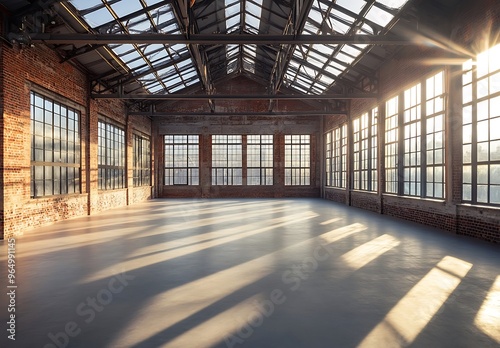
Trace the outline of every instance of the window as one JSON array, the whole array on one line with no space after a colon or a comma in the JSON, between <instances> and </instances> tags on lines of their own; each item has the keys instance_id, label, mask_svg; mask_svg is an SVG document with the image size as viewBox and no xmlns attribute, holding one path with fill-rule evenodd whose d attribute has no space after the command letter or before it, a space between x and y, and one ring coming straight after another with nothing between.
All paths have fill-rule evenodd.
<instances>
[{"instance_id":1,"label":"window","mask_svg":"<svg viewBox=\"0 0 500 348\"><path fill-rule=\"evenodd\" d=\"M212 135L212 185L242 185L242 135Z\"/></svg>"},{"instance_id":2,"label":"window","mask_svg":"<svg viewBox=\"0 0 500 348\"><path fill-rule=\"evenodd\" d=\"M403 92L401 96L401 101L403 108L401 116L399 112L398 96L386 102L385 139L386 192L419 197L444 198L445 191L444 164L445 98L444 77L446 73L442 71L425 79Z\"/></svg>"},{"instance_id":3,"label":"window","mask_svg":"<svg viewBox=\"0 0 500 348\"><path fill-rule=\"evenodd\" d=\"M151 159L150 144L150 140L138 135L134 134L133 153L133 185L137 187L138 186L147 186L151 185Z\"/></svg>"},{"instance_id":4,"label":"window","mask_svg":"<svg viewBox=\"0 0 500 348\"><path fill-rule=\"evenodd\" d=\"M368 113L364 114L358 118L353 120L354 151L353 155L354 159L353 182L353 188L358 190L377 191L377 128L378 108L374 108Z\"/></svg>"},{"instance_id":5,"label":"window","mask_svg":"<svg viewBox=\"0 0 500 348\"><path fill-rule=\"evenodd\" d=\"M500 205L500 75L500 44L478 55L476 63L469 59L463 66L463 194L463 200L475 204L487 204Z\"/></svg>"},{"instance_id":6,"label":"window","mask_svg":"<svg viewBox=\"0 0 500 348\"><path fill-rule=\"evenodd\" d=\"M80 132L80 115L77 110L35 92L31 92L30 96L31 112L31 177L30 181L31 197L38 197L76 193L80 193L80 169L81 155Z\"/></svg>"},{"instance_id":7,"label":"window","mask_svg":"<svg viewBox=\"0 0 500 348\"><path fill-rule=\"evenodd\" d=\"M338 127L332 131L332 170L332 187L344 188L346 187L347 171L347 124L341 125L343 126Z\"/></svg>"},{"instance_id":8,"label":"window","mask_svg":"<svg viewBox=\"0 0 500 348\"><path fill-rule=\"evenodd\" d=\"M125 186L125 132L123 128L119 127L106 118L102 118L98 123L98 187L102 190L110 190L124 188Z\"/></svg>"},{"instance_id":9,"label":"window","mask_svg":"<svg viewBox=\"0 0 500 348\"><path fill-rule=\"evenodd\" d=\"M332 132L329 132L325 134L325 174L326 186L332 186Z\"/></svg>"},{"instance_id":10,"label":"window","mask_svg":"<svg viewBox=\"0 0 500 348\"><path fill-rule=\"evenodd\" d=\"M398 124L399 120L398 103L398 96L386 101L385 133L385 165L386 183L385 192L390 193L398 193Z\"/></svg>"},{"instance_id":11,"label":"window","mask_svg":"<svg viewBox=\"0 0 500 348\"><path fill-rule=\"evenodd\" d=\"M385 192L417 197L444 198L445 187L444 170L445 94L444 81L444 72L442 71L403 91L401 101L403 109L400 116L398 96L386 101L385 136L385 165L386 183Z\"/></svg>"},{"instance_id":12,"label":"window","mask_svg":"<svg viewBox=\"0 0 500 348\"><path fill-rule=\"evenodd\" d=\"M165 153L165 185L199 185L199 135L167 135L164 137Z\"/></svg>"},{"instance_id":13,"label":"window","mask_svg":"<svg viewBox=\"0 0 500 348\"><path fill-rule=\"evenodd\" d=\"M310 185L310 135L285 135L285 185Z\"/></svg>"},{"instance_id":14,"label":"window","mask_svg":"<svg viewBox=\"0 0 500 348\"><path fill-rule=\"evenodd\" d=\"M444 72L440 72L426 80L426 124L422 125L426 127L426 140L425 145L426 155L425 159L426 163L426 171L424 174L426 177L426 197L437 198L444 198L444 171L445 173L444 160L445 156L444 151L445 108L444 101Z\"/></svg>"},{"instance_id":15,"label":"window","mask_svg":"<svg viewBox=\"0 0 500 348\"><path fill-rule=\"evenodd\" d=\"M247 185L273 185L273 135L247 135Z\"/></svg>"},{"instance_id":16,"label":"window","mask_svg":"<svg viewBox=\"0 0 500 348\"><path fill-rule=\"evenodd\" d=\"M421 196L421 108L421 85L418 84L404 91L404 147L404 195Z\"/></svg>"}]
</instances>

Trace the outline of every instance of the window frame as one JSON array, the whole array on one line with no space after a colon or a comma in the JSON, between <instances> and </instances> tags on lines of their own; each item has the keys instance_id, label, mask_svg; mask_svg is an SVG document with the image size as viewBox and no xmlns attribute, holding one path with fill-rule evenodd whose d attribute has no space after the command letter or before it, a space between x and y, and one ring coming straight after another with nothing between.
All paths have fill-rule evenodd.
<instances>
[{"instance_id":1,"label":"window frame","mask_svg":"<svg viewBox=\"0 0 500 348\"><path fill-rule=\"evenodd\" d=\"M30 141L30 195L32 199L81 193L81 170L82 154L81 121L84 109L75 103L70 101L51 92L30 84ZM58 153L60 154L59 161L54 160ZM42 181L43 185L36 184ZM38 104L39 99L43 105ZM65 122L66 128L62 127ZM41 188L42 194L38 193ZM51 109L46 108L50 105Z\"/></svg>"},{"instance_id":2,"label":"window frame","mask_svg":"<svg viewBox=\"0 0 500 348\"><path fill-rule=\"evenodd\" d=\"M371 110L352 120L353 126L353 181L352 188L356 190L372 192L377 192L378 188L377 164L378 158L378 107L371 108Z\"/></svg>"},{"instance_id":3,"label":"window frame","mask_svg":"<svg viewBox=\"0 0 500 348\"><path fill-rule=\"evenodd\" d=\"M133 133L133 187L151 186L151 141L149 137L137 133Z\"/></svg>"},{"instance_id":4,"label":"window frame","mask_svg":"<svg viewBox=\"0 0 500 348\"><path fill-rule=\"evenodd\" d=\"M404 143L402 156L403 160L402 164L404 173L403 176L403 191L401 194L407 196L414 196L418 197L422 196L422 132L422 82L418 83L404 90L403 105L403 117L402 124L403 128L399 130L402 134L401 141Z\"/></svg>"},{"instance_id":5,"label":"window frame","mask_svg":"<svg viewBox=\"0 0 500 348\"><path fill-rule=\"evenodd\" d=\"M200 135L196 134L169 134L164 136L164 174L163 178L165 186L200 186ZM182 150L181 153L185 155L185 157L181 163L177 163L176 158L176 150ZM172 153L172 159L171 166L167 165L167 153ZM186 177L185 183L176 181L177 179ZM185 170L186 176L175 175L183 172ZM167 152L167 147L171 148L171 152ZM192 163L189 162L191 158Z\"/></svg>"},{"instance_id":6,"label":"window frame","mask_svg":"<svg viewBox=\"0 0 500 348\"><path fill-rule=\"evenodd\" d=\"M285 157L284 174L284 186L311 186L311 138L312 138L310 134L286 134L284 138L285 151L284 152ZM298 162L294 159L298 158Z\"/></svg>"},{"instance_id":7,"label":"window frame","mask_svg":"<svg viewBox=\"0 0 500 348\"><path fill-rule=\"evenodd\" d=\"M247 185L252 186L268 186L274 184L274 134L266 135L268 134L262 135L248 134L246 136L247 178ZM258 166L253 166L254 161L251 157L256 155L252 153L252 149L258 149ZM251 178L258 178L259 183L252 183ZM252 171L257 172L258 170L259 176L251 175ZM253 142L252 138L257 139L258 136L258 142Z\"/></svg>"},{"instance_id":8,"label":"window frame","mask_svg":"<svg viewBox=\"0 0 500 348\"><path fill-rule=\"evenodd\" d=\"M498 56L500 52L500 43L464 63L462 67L462 178L461 186L462 194L461 201L473 205L500 206L500 166L500 136L495 136L493 129L498 135L498 125L500 125L500 115L498 111L500 104L500 64L498 64ZM498 196L498 200L493 200L493 189ZM480 199L481 192L485 192L486 199ZM482 63L485 59L488 63L486 68ZM492 147L496 146L495 152ZM493 175L496 169L497 174Z\"/></svg>"},{"instance_id":9,"label":"window frame","mask_svg":"<svg viewBox=\"0 0 500 348\"><path fill-rule=\"evenodd\" d=\"M212 186L239 186L243 185L243 135L215 134L211 136L212 148L211 171L211 182ZM225 156L215 158L214 153L225 155Z\"/></svg>"},{"instance_id":10,"label":"window frame","mask_svg":"<svg viewBox=\"0 0 500 348\"><path fill-rule=\"evenodd\" d=\"M446 80L447 72L444 68L435 71L420 79L394 97L386 101L384 146L385 150L385 189L383 193L427 199L446 200L445 160L446 150L446 120L448 112L446 104L448 93L446 89ZM427 89L430 80L437 81L435 76L442 76L440 93L428 94ZM441 163L435 163L436 150L441 152ZM429 151L433 152L432 161L426 161ZM440 174L441 181L436 180L436 173ZM429 122L436 119L440 120L439 124ZM435 110L436 105L441 105L441 109ZM437 188L441 189L441 195L437 194ZM427 145L432 140L432 146ZM389 105L394 104L397 99L397 105Z\"/></svg>"},{"instance_id":11,"label":"window frame","mask_svg":"<svg viewBox=\"0 0 500 348\"><path fill-rule=\"evenodd\" d=\"M333 131L329 131L324 134L325 154L325 185L326 187L330 187L332 186L333 176L333 171L332 167L333 157L332 145L333 141Z\"/></svg>"},{"instance_id":12,"label":"window frame","mask_svg":"<svg viewBox=\"0 0 500 348\"><path fill-rule=\"evenodd\" d=\"M102 191L117 190L128 188L127 181L127 166L126 162L127 154L127 139L125 127L112 119L105 116L99 115L98 126L98 189Z\"/></svg>"},{"instance_id":13,"label":"window frame","mask_svg":"<svg viewBox=\"0 0 500 348\"><path fill-rule=\"evenodd\" d=\"M399 182L398 178L399 152L399 135L400 131L399 126L399 103L400 105L399 96L395 96L385 101L385 113L384 122L385 126L384 131L384 144L385 154L384 158L385 184L384 192L391 194L398 194L399 190L398 191ZM392 107L391 104L395 104Z\"/></svg>"}]
</instances>

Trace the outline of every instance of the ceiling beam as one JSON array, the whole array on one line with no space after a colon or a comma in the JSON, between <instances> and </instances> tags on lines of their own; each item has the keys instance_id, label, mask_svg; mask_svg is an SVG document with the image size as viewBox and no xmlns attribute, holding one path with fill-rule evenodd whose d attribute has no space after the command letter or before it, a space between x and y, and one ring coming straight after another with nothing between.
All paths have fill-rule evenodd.
<instances>
[{"instance_id":1,"label":"ceiling beam","mask_svg":"<svg viewBox=\"0 0 500 348\"><path fill-rule=\"evenodd\" d=\"M272 112L212 112L155 112L157 111L149 112L135 112L133 111L128 113L129 116L139 116L158 117L181 116L191 116L195 117L216 116L322 116L341 115L345 115L347 111L324 111L313 110L309 111Z\"/></svg>"},{"instance_id":2,"label":"ceiling beam","mask_svg":"<svg viewBox=\"0 0 500 348\"><path fill-rule=\"evenodd\" d=\"M277 53L275 62L271 73L269 87L270 94L276 94L280 88L284 80L285 74L288 68L291 58L296 47L296 44L292 44L288 45L281 45L278 53ZM293 6L286 26L283 34L290 34L297 38L302 31L307 21L308 15L312 6L313 2L312 0L295 0L295 6ZM269 104L269 111L272 111L275 105L275 101L271 100Z\"/></svg>"},{"instance_id":3,"label":"ceiling beam","mask_svg":"<svg viewBox=\"0 0 500 348\"><path fill-rule=\"evenodd\" d=\"M150 94L146 95L142 94L92 94L92 98L97 99L136 99L159 100L206 100L210 99L223 100L266 100L270 99L281 100L328 100L351 99L358 99L377 98L378 94L368 93L348 93L350 94L320 95L283 94L271 95L225 95L219 94L210 95L194 94L169 94L165 95L161 94Z\"/></svg>"},{"instance_id":4,"label":"ceiling beam","mask_svg":"<svg viewBox=\"0 0 500 348\"><path fill-rule=\"evenodd\" d=\"M203 85L203 87L208 94L213 94L214 89L207 62L207 56L202 46L194 44L187 46L197 70L198 76ZM179 25L183 30L184 35L188 40L191 35L196 34L198 30L196 27L195 19L192 15L192 11L189 10L189 4L187 0L176 0L173 4L179 21ZM208 101L210 109L214 112L215 108L213 100L209 99Z\"/></svg>"},{"instance_id":5,"label":"ceiling beam","mask_svg":"<svg viewBox=\"0 0 500 348\"><path fill-rule=\"evenodd\" d=\"M235 44L275 45L290 44L297 45L314 44L356 44L379 45L415 45L421 43L406 38L402 38L394 36L376 35L287 35L263 35L241 34L236 35L224 34L191 34L188 39L185 35L153 33L133 34L61 34L39 33L32 33L28 34L15 34L11 36L14 40L18 35L20 39L28 40L32 43L59 44L73 44L77 45L88 44L172 44L197 44L202 45Z\"/></svg>"}]
</instances>

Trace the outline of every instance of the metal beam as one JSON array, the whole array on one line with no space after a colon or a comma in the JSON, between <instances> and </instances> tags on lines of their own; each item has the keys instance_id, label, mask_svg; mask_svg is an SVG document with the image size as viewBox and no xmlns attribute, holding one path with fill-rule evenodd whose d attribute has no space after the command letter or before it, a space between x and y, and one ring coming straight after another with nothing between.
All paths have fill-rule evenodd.
<instances>
[{"instance_id":1,"label":"metal beam","mask_svg":"<svg viewBox=\"0 0 500 348\"><path fill-rule=\"evenodd\" d=\"M394 36L376 35L289 35L263 35L241 34L236 35L228 34L192 34L188 39L185 35L154 33L132 34L61 34L39 33L30 33L28 39L33 43L60 44L73 44L77 45L90 44L100 45L105 44L187 44L212 45L223 44L242 44L273 45L292 44L296 45L317 44L356 44L379 45L414 45L420 43L407 39Z\"/></svg>"},{"instance_id":2,"label":"metal beam","mask_svg":"<svg viewBox=\"0 0 500 348\"><path fill-rule=\"evenodd\" d=\"M195 117L216 116L320 116L345 115L347 111L324 111L312 110L305 112L238 112L234 113L228 112L161 112L129 112L128 115L131 116L162 117L179 116L191 116Z\"/></svg>"},{"instance_id":3,"label":"metal beam","mask_svg":"<svg viewBox=\"0 0 500 348\"><path fill-rule=\"evenodd\" d=\"M290 45L284 45L280 46L280 50L277 54L270 78L269 87L270 94L276 94L281 87L292 56L297 44L292 44ZM313 3L313 0L295 0L295 6L293 6L286 26L283 32L284 35L287 34L293 35L296 39L303 30ZM269 111L272 111L275 105L275 101L271 100L269 104Z\"/></svg>"},{"instance_id":4,"label":"metal beam","mask_svg":"<svg viewBox=\"0 0 500 348\"><path fill-rule=\"evenodd\" d=\"M192 59L195 63L199 78L207 94L213 94L213 90L214 90L210 73L207 63L208 58L200 45L187 45ZM192 11L189 11L189 5L187 0L176 0L174 3L175 12L178 13L179 26L184 29L183 30L184 35L188 40L191 34L197 34L197 29L195 25L195 21L192 15ZM215 107L213 100L208 99L208 103L211 110L214 111Z\"/></svg>"},{"instance_id":5,"label":"metal beam","mask_svg":"<svg viewBox=\"0 0 500 348\"><path fill-rule=\"evenodd\" d=\"M351 99L358 99L377 98L378 94L368 93L349 93L351 94L321 95L280 94L274 95L221 95L208 95L194 94L190 95L182 94L169 94L165 95L159 94L151 94L147 95L141 94L92 94L92 98L97 99L134 99L157 100L206 100L210 99L219 100L266 100L270 99L279 100L328 100Z\"/></svg>"}]
</instances>

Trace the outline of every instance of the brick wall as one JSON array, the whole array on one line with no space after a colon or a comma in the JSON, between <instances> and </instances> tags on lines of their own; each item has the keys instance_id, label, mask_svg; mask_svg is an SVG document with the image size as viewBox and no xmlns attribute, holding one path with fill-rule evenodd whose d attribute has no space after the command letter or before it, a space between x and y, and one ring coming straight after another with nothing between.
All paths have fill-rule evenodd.
<instances>
[{"instance_id":1,"label":"brick wall","mask_svg":"<svg viewBox=\"0 0 500 348\"><path fill-rule=\"evenodd\" d=\"M276 116L190 116L154 117L154 127L157 132L155 148L158 155L156 159L158 165L158 185L162 187L161 197L301 197L320 197L320 149L322 138L319 133L320 129L320 118L316 116L307 116L307 111L311 109L311 105L291 100L278 100L275 111L283 112L288 111L304 111L304 116L292 116L288 117ZM264 186L211 186L211 136L215 134L274 134L274 185ZM200 186L163 186L163 137L167 134L200 134ZM284 138L285 134L311 134L311 186L284 186ZM245 77L241 76L216 86L217 93L224 94L266 94L263 86ZM269 105L269 101L222 101L216 100L217 111L224 112L267 112ZM203 112L208 111L208 101L187 102L180 101L158 107L156 111Z\"/></svg>"},{"instance_id":2,"label":"brick wall","mask_svg":"<svg viewBox=\"0 0 500 348\"><path fill-rule=\"evenodd\" d=\"M115 119L129 129L127 141L129 158L132 156L132 130L136 128L147 134L151 133L149 120L138 118L127 121L125 105L120 101L90 100L87 91L89 81L86 73L68 63L59 64L59 57L51 50L43 45L38 45L34 48L21 49L0 43L0 102L1 161L2 195L1 218L2 226L0 237L6 238L13 235L22 234L32 228L57 221L128 204L128 189L108 195L97 191L97 115L103 115ZM81 193L77 194L30 199L30 170L31 150L30 127L30 92L34 88L50 97L54 96L63 103L67 102L80 110L82 156L81 169ZM133 202L151 197L141 193L134 196ZM129 178L132 170L129 165Z\"/></svg>"},{"instance_id":3,"label":"brick wall","mask_svg":"<svg viewBox=\"0 0 500 348\"><path fill-rule=\"evenodd\" d=\"M347 193L346 189L336 188L326 187L324 190L324 197L325 199L340 203L347 203Z\"/></svg>"},{"instance_id":4,"label":"brick wall","mask_svg":"<svg viewBox=\"0 0 500 348\"><path fill-rule=\"evenodd\" d=\"M2 238L4 227L4 166L4 156L3 152L4 144L4 90L5 89L4 82L3 53L3 45L4 44L0 43L0 238ZM0 12L0 35L4 34L3 33L3 17L4 13Z\"/></svg>"},{"instance_id":5,"label":"brick wall","mask_svg":"<svg viewBox=\"0 0 500 348\"><path fill-rule=\"evenodd\" d=\"M380 197L377 193L370 192L370 193L358 191L351 191L351 204L352 206L372 211L377 212L381 212L382 206L381 202Z\"/></svg>"}]
</instances>

